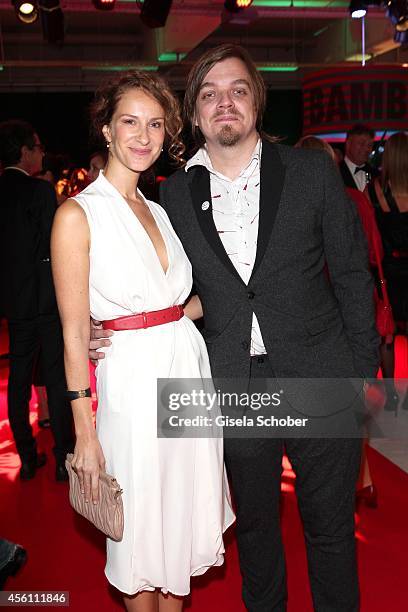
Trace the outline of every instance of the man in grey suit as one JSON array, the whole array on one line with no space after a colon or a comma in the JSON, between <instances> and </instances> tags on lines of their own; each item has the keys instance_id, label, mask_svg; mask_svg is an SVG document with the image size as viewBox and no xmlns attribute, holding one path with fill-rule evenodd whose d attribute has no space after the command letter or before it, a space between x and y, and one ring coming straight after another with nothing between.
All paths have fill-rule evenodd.
<instances>
[{"instance_id":1,"label":"man in grey suit","mask_svg":"<svg viewBox=\"0 0 408 612\"><path fill-rule=\"evenodd\" d=\"M246 50L225 44L204 54L192 68L187 84L184 107L199 149L186 165L162 185L161 200L193 266L194 281L204 314L204 333L214 377L250 379L281 377L375 377L378 366L377 337L374 324L373 289L362 232L353 206L346 197L338 171L327 154L279 145L260 131L265 102L265 86ZM279 502L282 454L284 446L295 471L297 496L304 527L314 608L319 612L354 612L360 607L355 552L354 523L354 492L360 464L360 441L356 439L226 439L225 456L237 509L237 535L245 605L250 612L285 611L287 604L285 565L279 523ZM105 345L100 341L94 341L93 348Z\"/></svg>"}]
</instances>

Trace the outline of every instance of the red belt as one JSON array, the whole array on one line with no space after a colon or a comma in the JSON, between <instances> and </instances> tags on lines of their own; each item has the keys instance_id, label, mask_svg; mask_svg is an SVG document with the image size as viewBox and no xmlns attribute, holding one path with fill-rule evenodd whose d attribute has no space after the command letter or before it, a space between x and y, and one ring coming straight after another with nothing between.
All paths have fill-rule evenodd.
<instances>
[{"instance_id":1,"label":"red belt","mask_svg":"<svg viewBox=\"0 0 408 612\"><path fill-rule=\"evenodd\" d=\"M182 305L176 305L165 309L147 312L143 312L138 314L120 317L112 320L103 321L102 324L103 329L107 329L115 331L145 329L149 327L156 326L180 320L184 315L184 311Z\"/></svg>"}]
</instances>

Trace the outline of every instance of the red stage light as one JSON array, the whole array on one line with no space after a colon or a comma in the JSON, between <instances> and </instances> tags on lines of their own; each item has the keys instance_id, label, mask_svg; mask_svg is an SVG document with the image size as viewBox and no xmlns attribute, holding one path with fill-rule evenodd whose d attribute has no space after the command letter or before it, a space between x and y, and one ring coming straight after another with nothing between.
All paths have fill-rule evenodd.
<instances>
[{"instance_id":1,"label":"red stage light","mask_svg":"<svg viewBox=\"0 0 408 612\"><path fill-rule=\"evenodd\" d=\"M242 10L246 9L250 7L253 1L254 0L226 0L224 4L225 7L228 11L233 12L238 12Z\"/></svg>"},{"instance_id":2,"label":"red stage light","mask_svg":"<svg viewBox=\"0 0 408 612\"><path fill-rule=\"evenodd\" d=\"M114 9L116 0L93 0L94 7L98 10L112 10Z\"/></svg>"}]
</instances>

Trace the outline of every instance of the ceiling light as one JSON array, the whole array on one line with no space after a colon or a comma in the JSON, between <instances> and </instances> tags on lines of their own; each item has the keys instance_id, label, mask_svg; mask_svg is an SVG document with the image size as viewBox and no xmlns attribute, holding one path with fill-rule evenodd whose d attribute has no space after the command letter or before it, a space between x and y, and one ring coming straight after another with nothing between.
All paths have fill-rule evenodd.
<instances>
[{"instance_id":1,"label":"ceiling light","mask_svg":"<svg viewBox=\"0 0 408 612\"><path fill-rule=\"evenodd\" d=\"M38 17L38 7L37 2L27 2L16 0L12 0L18 19L24 23L30 24L36 21Z\"/></svg>"},{"instance_id":2,"label":"ceiling light","mask_svg":"<svg viewBox=\"0 0 408 612\"><path fill-rule=\"evenodd\" d=\"M359 19L365 16L367 12L367 3L363 0L351 0L349 7L349 11L352 18Z\"/></svg>"}]
</instances>

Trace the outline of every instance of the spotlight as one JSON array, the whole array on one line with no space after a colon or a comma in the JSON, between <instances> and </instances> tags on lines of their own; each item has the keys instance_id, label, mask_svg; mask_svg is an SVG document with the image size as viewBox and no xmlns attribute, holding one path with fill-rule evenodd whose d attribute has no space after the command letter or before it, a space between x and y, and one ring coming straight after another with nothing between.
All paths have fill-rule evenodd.
<instances>
[{"instance_id":1,"label":"spotlight","mask_svg":"<svg viewBox=\"0 0 408 612\"><path fill-rule=\"evenodd\" d=\"M253 0L226 0L224 4L225 9L229 11L230 12L238 12L247 8L251 6Z\"/></svg>"},{"instance_id":2,"label":"spotlight","mask_svg":"<svg viewBox=\"0 0 408 612\"><path fill-rule=\"evenodd\" d=\"M98 10L112 10L114 9L116 0L93 0L94 7Z\"/></svg>"},{"instance_id":3,"label":"spotlight","mask_svg":"<svg viewBox=\"0 0 408 612\"><path fill-rule=\"evenodd\" d=\"M172 4L172 0L144 0L142 8L141 7L140 17L144 24L151 28L160 28L165 26Z\"/></svg>"},{"instance_id":4,"label":"spotlight","mask_svg":"<svg viewBox=\"0 0 408 612\"><path fill-rule=\"evenodd\" d=\"M30 24L36 21L38 17L38 7L37 2L27 2L16 0L12 0L18 19L24 23Z\"/></svg>"},{"instance_id":5,"label":"spotlight","mask_svg":"<svg viewBox=\"0 0 408 612\"><path fill-rule=\"evenodd\" d=\"M359 19L365 16L367 12L367 3L363 0L351 0L349 7L349 11L352 18L357 19Z\"/></svg>"}]
</instances>

